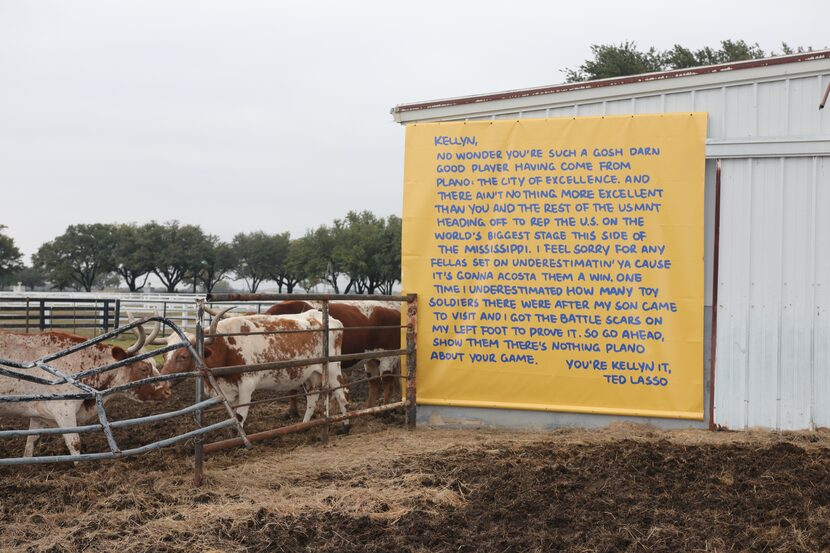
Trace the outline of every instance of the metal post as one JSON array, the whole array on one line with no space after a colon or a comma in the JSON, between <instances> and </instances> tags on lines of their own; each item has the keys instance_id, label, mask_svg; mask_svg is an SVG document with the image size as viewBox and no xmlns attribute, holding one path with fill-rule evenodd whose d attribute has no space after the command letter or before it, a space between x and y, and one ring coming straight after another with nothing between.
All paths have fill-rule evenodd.
<instances>
[{"instance_id":1,"label":"metal post","mask_svg":"<svg viewBox=\"0 0 830 553\"><path fill-rule=\"evenodd\" d=\"M330 415L329 411L330 399L330 388L328 384L329 344L329 305L327 300L323 300L322 305L322 325L323 323L322 336L323 362L322 388L325 405L325 423L322 427L321 433L321 437L323 445L328 445L329 441Z\"/></svg>"},{"instance_id":2,"label":"metal post","mask_svg":"<svg viewBox=\"0 0 830 553\"><path fill-rule=\"evenodd\" d=\"M120 325L120 310L121 300L116 298L115 303L115 311L114 318L115 316L114 324L113 328L118 328Z\"/></svg>"},{"instance_id":3,"label":"metal post","mask_svg":"<svg viewBox=\"0 0 830 553\"><path fill-rule=\"evenodd\" d=\"M828 85L825 91L821 101L819 105L819 110L824 109L828 99L828 96L830 96L830 83L828 83Z\"/></svg>"},{"instance_id":4,"label":"metal post","mask_svg":"<svg viewBox=\"0 0 830 553\"><path fill-rule=\"evenodd\" d=\"M406 341L407 358L406 381L406 425L409 430L414 430L416 425L416 343L417 321L417 296L410 294L407 299L406 308L407 318Z\"/></svg>"},{"instance_id":5,"label":"metal post","mask_svg":"<svg viewBox=\"0 0 830 553\"><path fill-rule=\"evenodd\" d=\"M162 317L166 319L167 317L167 302L163 300L163 312ZM163 326L161 334L161 337L165 337L166 330Z\"/></svg>"},{"instance_id":6,"label":"metal post","mask_svg":"<svg viewBox=\"0 0 830 553\"><path fill-rule=\"evenodd\" d=\"M102 325L104 333L109 332L109 306L110 300L104 300L104 305L103 318Z\"/></svg>"},{"instance_id":7,"label":"metal post","mask_svg":"<svg viewBox=\"0 0 830 553\"><path fill-rule=\"evenodd\" d=\"M720 160L716 160L715 202L714 240L713 263L713 295L711 321L710 358L709 391L709 430L716 430L714 418L715 404L715 379L717 348L717 324L718 302L719 256L720 226L721 180L721 167Z\"/></svg>"},{"instance_id":8,"label":"metal post","mask_svg":"<svg viewBox=\"0 0 830 553\"><path fill-rule=\"evenodd\" d=\"M203 439L201 434L194 438L194 485L199 486L203 483L203 469L204 465L203 452ZM204 305L202 301L198 301L195 340L196 352L202 360L204 357L204 334L202 326L202 321ZM204 388L203 387L203 379L201 373L195 378L195 391L194 404L200 403L203 399ZM195 412L194 416L197 428L202 428L203 424L203 412L201 409Z\"/></svg>"}]
</instances>

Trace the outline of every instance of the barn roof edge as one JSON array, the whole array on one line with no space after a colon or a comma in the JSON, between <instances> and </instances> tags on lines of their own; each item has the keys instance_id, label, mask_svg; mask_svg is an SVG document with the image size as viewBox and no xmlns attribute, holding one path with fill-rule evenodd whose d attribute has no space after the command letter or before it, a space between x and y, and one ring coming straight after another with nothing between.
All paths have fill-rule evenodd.
<instances>
[{"instance_id":1,"label":"barn roof edge","mask_svg":"<svg viewBox=\"0 0 830 553\"><path fill-rule=\"evenodd\" d=\"M529 97L564 92L584 90L628 84L731 71L826 59L830 59L830 49L797 54L713 65L634 75L589 81L510 90L506 91L395 105L390 112L396 114L435 108L456 106Z\"/></svg>"}]
</instances>

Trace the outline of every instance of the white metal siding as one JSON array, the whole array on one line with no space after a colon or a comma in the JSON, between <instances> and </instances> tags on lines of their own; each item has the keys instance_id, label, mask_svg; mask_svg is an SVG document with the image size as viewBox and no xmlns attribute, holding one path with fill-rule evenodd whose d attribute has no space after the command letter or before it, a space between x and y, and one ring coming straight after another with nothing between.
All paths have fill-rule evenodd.
<instances>
[{"instance_id":1,"label":"white metal siding","mask_svg":"<svg viewBox=\"0 0 830 553\"><path fill-rule=\"evenodd\" d=\"M686 112L695 110L694 101L695 100L692 92L688 91L686 92L672 93L664 95L665 107L661 112ZM700 109L700 111L709 111L704 109ZM711 121L710 123L710 131L711 129Z\"/></svg>"},{"instance_id":2,"label":"white metal siding","mask_svg":"<svg viewBox=\"0 0 830 553\"><path fill-rule=\"evenodd\" d=\"M722 165L721 190L721 206L718 277L718 293L716 346L720 346L717 350L715 400L717 423L732 428L745 427L748 371L750 284L750 249L742 246L750 240L750 208L753 192L749 184L751 180L751 163L747 160L728 161L729 185L724 187L723 171L727 168ZM727 297L731 298L729 302L723 300Z\"/></svg>"},{"instance_id":3,"label":"white metal siding","mask_svg":"<svg viewBox=\"0 0 830 553\"><path fill-rule=\"evenodd\" d=\"M574 107L577 115L582 116L590 116L605 115L605 106L604 102L597 102L595 103L578 104Z\"/></svg>"},{"instance_id":4,"label":"white metal siding","mask_svg":"<svg viewBox=\"0 0 830 553\"><path fill-rule=\"evenodd\" d=\"M726 88L720 87L718 88L694 91L692 106L687 110L708 112L708 122L707 137L709 141L716 139L721 139L725 136L724 113L726 102ZM686 93L691 97L693 93Z\"/></svg>"},{"instance_id":5,"label":"white metal siding","mask_svg":"<svg viewBox=\"0 0 830 553\"><path fill-rule=\"evenodd\" d=\"M633 113L658 113L663 111L663 96L656 95L654 96L647 96L634 99L634 109Z\"/></svg>"},{"instance_id":6,"label":"white metal siding","mask_svg":"<svg viewBox=\"0 0 830 553\"><path fill-rule=\"evenodd\" d=\"M830 233L830 166L830 157L814 159L814 201L813 205L814 237L812 241L814 256L811 273L815 284L814 289L812 320L813 385L812 416L815 425L819 427L830 427L830 243L826 240Z\"/></svg>"},{"instance_id":7,"label":"white metal siding","mask_svg":"<svg viewBox=\"0 0 830 553\"><path fill-rule=\"evenodd\" d=\"M635 102L633 98L629 99L617 100L606 102L605 107L605 115L614 114L628 114L635 113Z\"/></svg>"},{"instance_id":8,"label":"white metal siding","mask_svg":"<svg viewBox=\"0 0 830 553\"><path fill-rule=\"evenodd\" d=\"M769 68L758 73L737 70L733 75L723 74L677 78L664 83L664 90L654 89L659 83L639 83L531 97L525 97L429 109L401 114L401 121L505 119L524 117L560 117L644 113L708 111L707 158L732 158L830 155L830 109L816 110L819 100L830 79L830 58ZM758 78L747 80L747 74L754 74Z\"/></svg>"},{"instance_id":9,"label":"white metal siding","mask_svg":"<svg viewBox=\"0 0 830 553\"><path fill-rule=\"evenodd\" d=\"M788 81L789 91L788 106L788 124L787 135L796 136L810 136L818 133L820 126L820 118L816 116L815 104L817 98L820 99L822 91L819 77L796 78ZM804 106L809 106L814 109L805 110Z\"/></svg>"},{"instance_id":10,"label":"white metal siding","mask_svg":"<svg viewBox=\"0 0 830 553\"><path fill-rule=\"evenodd\" d=\"M705 230L706 306L713 304L715 170L717 159L722 164L715 383L715 423L730 428L764 427L786 429L830 427L830 108L819 111L817 105L830 80L830 58L765 68L631 84L433 108L401 114L401 121L547 117L701 111L708 112Z\"/></svg>"},{"instance_id":11,"label":"white metal siding","mask_svg":"<svg viewBox=\"0 0 830 553\"><path fill-rule=\"evenodd\" d=\"M785 136L788 134L787 125L788 118L787 109L778 109L774 110L758 110L758 136L763 137L774 137ZM772 105L786 107L788 100L788 81L761 82L758 86L758 101L759 105L769 106Z\"/></svg>"},{"instance_id":12,"label":"white metal siding","mask_svg":"<svg viewBox=\"0 0 830 553\"><path fill-rule=\"evenodd\" d=\"M733 159L721 161L721 210L717 346L715 377L715 423L731 428L764 427L783 429L798 429L830 425L830 360L828 356L828 290L830 282L830 225L826 214L830 213L830 177L827 157L797 158Z\"/></svg>"},{"instance_id":13,"label":"white metal siding","mask_svg":"<svg viewBox=\"0 0 830 553\"><path fill-rule=\"evenodd\" d=\"M553 107L548 109L548 117L571 117L575 115L575 106L566 106L562 107Z\"/></svg>"},{"instance_id":14,"label":"white metal siding","mask_svg":"<svg viewBox=\"0 0 830 553\"><path fill-rule=\"evenodd\" d=\"M756 119L755 114L757 110L755 95L757 85L743 85L734 87L726 87L722 90L725 95L725 104L723 108L724 128L724 136L734 139L747 139L757 134L755 125Z\"/></svg>"}]
</instances>

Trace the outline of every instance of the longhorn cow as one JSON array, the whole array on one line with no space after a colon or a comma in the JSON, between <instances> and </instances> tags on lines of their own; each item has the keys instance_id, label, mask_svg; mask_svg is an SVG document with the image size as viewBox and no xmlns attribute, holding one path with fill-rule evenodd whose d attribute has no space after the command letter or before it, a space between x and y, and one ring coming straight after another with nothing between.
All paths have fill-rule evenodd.
<instances>
[{"instance_id":1,"label":"longhorn cow","mask_svg":"<svg viewBox=\"0 0 830 553\"><path fill-rule=\"evenodd\" d=\"M28 417L30 430L48 427L70 428L98 419L94 399L62 399L54 400L22 402L0 402L0 414ZM56 353L86 341L84 337L62 332L47 332L40 334L0 333L0 358L22 362L29 362L47 355ZM68 355L49 361L49 365L63 372L73 374L127 359L137 354L145 344L145 334L140 325L134 328L138 336L136 342L126 350L118 346L98 343ZM159 375L159 371L149 362L143 359L106 372L83 377L80 382L100 391ZM32 395L66 393L80 393L79 389L71 384L45 385L0 375L0 395ZM159 401L171 397L169 383L163 382L136 386L118 394L139 401ZM80 454L80 436L76 433L68 433L63 436L70 454L75 455ZM29 435L27 440L23 456L32 457L39 435ZM43 371L36 373L25 371L33 376L53 377ZM116 394L102 396L105 403L112 399Z\"/></svg>"}]
</instances>

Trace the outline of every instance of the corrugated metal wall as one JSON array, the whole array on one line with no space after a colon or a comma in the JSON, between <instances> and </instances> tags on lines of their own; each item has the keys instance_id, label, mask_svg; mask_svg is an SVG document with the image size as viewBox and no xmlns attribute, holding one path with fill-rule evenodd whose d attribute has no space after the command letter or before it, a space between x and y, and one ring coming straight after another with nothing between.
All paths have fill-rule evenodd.
<instances>
[{"instance_id":1,"label":"corrugated metal wall","mask_svg":"<svg viewBox=\"0 0 830 553\"><path fill-rule=\"evenodd\" d=\"M830 158L826 157L723 159L721 178L721 212L717 334L717 355L715 379L715 423L731 428L762 427L790 429L830 426L830 359L828 355L830 303Z\"/></svg>"},{"instance_id":2,"label":"corrugated metal wall","mask_svg":"<svg viewBox=\"0 0 830 553\"><path fill-rule=\"evenodd\" d=\"M820 111L816 107L830 80L830 60L777 66L753 74L737 71L729 75L692 77L664 83L665 90L654 92L654 84L627 84L599 89L463 106L408 116L410 120L498 119L695 111L708 112L705 230L706 306L712 306L713 293L716 163L721 162L721 209L718 279L714 423L734 429L758 426L783 429L799 429L830 425L830 197L830 108Z\"/></svg>"}]
</instances>

